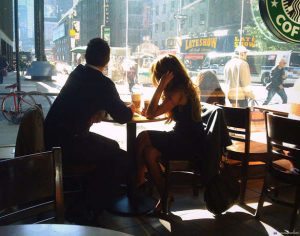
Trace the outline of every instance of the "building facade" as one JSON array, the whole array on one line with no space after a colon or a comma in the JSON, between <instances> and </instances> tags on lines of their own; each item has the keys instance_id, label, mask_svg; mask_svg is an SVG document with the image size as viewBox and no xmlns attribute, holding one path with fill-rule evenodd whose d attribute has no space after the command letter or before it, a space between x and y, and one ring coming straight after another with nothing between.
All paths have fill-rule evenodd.
<instances>
[{"instance_id":1,"label":"building facade","mask_svg":"<svg viewBox=\"0 0 300 236\"><path fill-rule=\"evenodd\" d=\"M110 15L111 14L110 20L111 30L111 46L120 47L126 47L126 40L128 45L131 49L131 51L135 51L138 45L142 43L145 37L151 36L152 30L151 31L152 25L152 0L128 0L128 17L126 10L126 0L121 0L119 1L115 0L111 1ZM128 19L128 25L125 24ZM128 32L126 35L126 31Z\"/></svg>"},{"instance_id":2,"label":"building facade","mask_svg":"<svg viewBox=\"0 0 300 236\"><path fill-rule=\"evenodd\" d=\"M102 37L109 41L110 46L115 47L126 47L126 42L132 52L146 39L148 40L152 33L152 0L128 0L128 17L126 13L126 0L79 0L66 14L62 16L59 22L54 29L53 39L55 46L55 59L69 63L73 60L72 56L71 49L80 46L86 46L91 38ZM76 30L75 35L70 35L70 31ZM128 18L128 26L126 23ZM126 32L128 28L128 34Z\"/></svg>"},{"instance_id":3,"label":"building facade","mask_svg":"<svg viewBox=\"0 0 300 236\"><path fill-rule=\"evenodd\" d=\"M185 38L197 37L201 36L205 33L207 33L208 23L208 0L198 1L170 0L153 0L153 16L152 25L153 23L152 32L152 39L157 46L162 50L175 49L179 48L182 42L180 41Z\"/></svg>"},{"instance_id":4,"label":"building facade","mask_svg":"<svg viewBox=\"0 0 300 236\"><path fill-rule=\"evenodd\" d=\"M241 24L241 10L231 11L231 9L241 9L242 0L157 0L153 0L153 19L152 38L155 44L162 50L166 50L175 49L179 52L186 53L185 44L189 50L190 49L189 44L197 44L198 46L203 43L205 48L201 49L197 51L209 51L213 50L228 51L232 50L235 45L236 36L238 36ZM244 8L243 25L252 25L251 4L249 0L244 0ZM231 46L229 45L212 47L209 46L215 42L216 37L220 43L230 41ZM233 12L233 14L224 14L224 11ZM226 40L227 36L230 39ZM195 39L194 42L190 40Z\"/></svg>"},{"instance_id":5,"label":"building facade","mask_svg":"<svg viewBox=\"0 0 300 236\"><path fill-rule=\"evenodd\" d=\"M13 1L9 0L3 0L1 1L0 14L0 55L6 57L10 64L11 62L12 64L13 41L13 27L14 29L13 20Z\"/></svg>"}]
</instances>

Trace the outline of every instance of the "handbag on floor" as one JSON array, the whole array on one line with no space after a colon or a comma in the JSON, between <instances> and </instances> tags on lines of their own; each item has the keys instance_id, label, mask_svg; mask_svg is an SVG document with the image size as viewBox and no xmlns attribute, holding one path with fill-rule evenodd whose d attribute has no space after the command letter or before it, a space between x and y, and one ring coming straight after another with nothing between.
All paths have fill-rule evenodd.
<instances>
[{"instance_id":1,"label":"handbag on floor","mask_svg":"<svg viewBox=\"0 0 300 236\"><path fill-rule=\"evenodd\" d=\"M238 181L231 174L229 170L226 166L221 166L219 173L210 180L207 184L205 188L204 195L204 201L206 202L206 206L209 211L216 215L221 214L227 210L236 203L239 197L240 189Z\"/></svg>"}]
</instances>

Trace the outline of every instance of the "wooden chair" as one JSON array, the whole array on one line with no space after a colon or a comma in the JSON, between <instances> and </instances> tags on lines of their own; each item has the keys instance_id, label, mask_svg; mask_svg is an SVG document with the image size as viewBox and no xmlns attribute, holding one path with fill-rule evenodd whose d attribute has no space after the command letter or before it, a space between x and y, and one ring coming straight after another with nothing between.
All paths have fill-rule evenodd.
<instances>
[{"instance_id":1,"label":"wooden chair","mask_svg":"<svg viewBox=\"0 0 300 236\"><path fill-rule=\"evenodd\" d=\"M64 223L64 204L62 180L61 153L61 148L53 148L53 151L44 152L23 156L8 160L0 161L0 225L5 225L15 223L27 223L31 222L40 223L54 219L58 223ZM55 213L53 217L52 211Z\"/></svg>"},{"instance_id":2,"label":"wooden chair","mask_svg":"<svg viewBox=\"0 0 300 236\"><path fill-rule=\"evenodd\" d=\"M250 120L250 108L239 108L233 107L219 106L223 109L226 122L230 137L233 143L232 145L227 147L227 152L223 159L224 164L228 165L231 167L237 167L240 173L239 176L241 184L240 197L240 203L244 205L245 194L248 178L263 178L265 171L265 164L267 152L267 148L266 144L257 142L250 140L251 131ZM249 173L249 167L257 167L255 172L251 176Z\"/></svg>"},{"instance_id":3,"label":"wooden chair","mask_svg":"<svg viewBox=\"0 0 300 236\"><path fill-rule=\"evenodd\" d=\"M46 151L44 137L44 118L43 111L40 106L35 106L26 111L20 123L16 142L15 153L16 157L30 154L39 152ZM85 188L85 179L88 173L94 170L95 167L90 165L82 166L77 165L63 165L62 170L63 182L64 186L65 204L67 209L71 208L75 205L78 205L78 199L77 201L78 194L84 194Z\"/></svg>"},{"instance_id":4,"label":"wooden chair","mask_svg":"<svg viewBox=\"0 0 300 236\"><path fill-rule=\"evenodd\" d=\"M172 178L176 174L179 178L179 175L183 176L184 175L188 181L188 184L191 186L193 195L195 197L199 196L199 190L202 186L201 184L200 173L195 166L195 163L192 161L186 161L182 160L182 161L178 160L174 161L175 160L169 160L171 161L166 161L161 164L163 164L165 180L165 187L163 195L161 200L162 202L162 213L167 214L170 212L169 192L171 187L174 183L174 179Z\"/></svg>"},{"instance_id":5,"label":"wooden chair","mask_svg":"<svg viewBox=\"0 0 300 236\"><path fill-rule=\"evenodd\" d=\"M217 174L219 169L219 165L223 151L225 147L231 144L228 133L227 128L225 124L224 116L221 108L217 106L205 103L202 103L202 108L203 110L202 117L205 127L207 146L207 153L199 153L203 156L201 161L197 159L189 161L167 161L163 163L165 170L164 172L166 181L164 193L162 199L162 203L163 213L168 214L169 210L169 201L168 203L169 190L172 184L172 181L170 177L172 173L179 173L188 174L189 178L188 180L192 187L194 196L199 196L199 189L203 186L213 177ZM184 167L180 169L172 167L179 164Z\"/></svg>"},{"instance_id":6,"label":"wooden chair","mask_svg":"<svg viewBox=\"0 0 300 236\"><path fill-rule=\"evenodd\" d=\"M299 170L300 166L300 121L287 118L269 113L265 114L267 132L268 160L268 171L264 181L262 192L259 201L255 217L259 218L262 213L263 205L265 197L269 197L276 202L292 207L293 209L290 222L289 231L291 232L294 230L300 206L300 174ZM293 204L272 197L269 193L272 189L270 180L275 180L276 188L278 188L278 182L288 184L296 187L296 192Z\"/></svg>"}]
</instances>

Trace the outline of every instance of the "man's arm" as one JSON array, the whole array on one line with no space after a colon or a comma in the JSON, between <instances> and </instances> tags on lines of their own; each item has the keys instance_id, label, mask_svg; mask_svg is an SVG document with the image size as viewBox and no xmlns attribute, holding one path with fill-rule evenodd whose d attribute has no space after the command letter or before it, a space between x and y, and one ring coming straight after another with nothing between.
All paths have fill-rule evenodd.
<instances>
[{"instance_id":1,"label":"man's arm","mask_svg":"<svg viewBox=\"0 0 300 236\"><path fill-rule=\"evenodd\" d=\"M240 85L244 90L246 97L253 98L255 97L252 90L251 85L251 77L249 64L246 62L242 63L241 62L240 71Z\"/></svg>"},{"instance_id":2,"label":"man's arm","mask_svg":"<svg viewBox=\"0 0 300 236\"><path fill-rule=\"evenodd\" d=\"M116 88L113 82L110 82L106 91L106 111L110 114L113 119L119 123L125 123L131 120L133 115L132 110L124 104L125 103L121 100Z\"/></svg>"}]
</instances>

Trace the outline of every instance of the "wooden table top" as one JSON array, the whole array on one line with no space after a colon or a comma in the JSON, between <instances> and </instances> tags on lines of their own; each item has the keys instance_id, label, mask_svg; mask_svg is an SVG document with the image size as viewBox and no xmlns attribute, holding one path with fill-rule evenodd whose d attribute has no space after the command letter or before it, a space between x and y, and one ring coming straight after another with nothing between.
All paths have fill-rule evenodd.
<instances>
[{"instance_id":1,"label":"wooden table top","mask_svg":"<svg viewBox=\"0 0 300 236\"><path fill-rule=\"evenodd\" d=\"M271 105L264 105L254 106L254 108L262 111L266 111L285 116L288 116L290 112L290 104L275 104Z\"/></svg>"},{"instance_id":2,"label":"wooden table top","mask_svg":"<svg viewBox=\"0 0 300 236\"><path fill-rule=\"evenodd\" d=\"M0 226L0 235L11 236L16 236L20 235L25 236L59 236L70 236L68 235L77 236L94 236L99 235L114 236L128 236L129 234L124 233L112 230L96 227L82 226L78 225L56 224L27 224L25 225L16 225Z\"/></svg>"},{"instance_id":3,"label":"wooden table top","mask_svg":"<svg viewBox=\"0 0 300 236\"><path fill-rule=\"evenodd\" d=\"M148 119L144 116L140 114L136 113L134 113L132 120L129 122L127 123L145 123L154 122L163 121L167 119L167 117L163 116L156 117L152 119ZM107 118L101 121L105 122L109 122L113 123L117 122L115 121L110 117Z\"/></svg>"}]
</instances>

